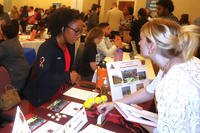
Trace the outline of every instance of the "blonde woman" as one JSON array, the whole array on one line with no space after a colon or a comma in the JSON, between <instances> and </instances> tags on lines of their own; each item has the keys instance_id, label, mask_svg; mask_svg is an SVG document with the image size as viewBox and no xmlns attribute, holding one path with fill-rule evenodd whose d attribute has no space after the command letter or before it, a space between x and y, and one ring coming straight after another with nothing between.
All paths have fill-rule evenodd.
<instances>
[{"instance_id":1,"label":"blonde woman","mask_svg":"<svg viewBox=\"0 0 200 133\"><path fill-rule=\"evenodd\" d=\"M176 23L172 21L163 19L153 19L152 21L148 22L142 27L140 36L141 39L139 43L141 48L141 54L145 57L149 58L159 66L160 70L156 78L145 88L122 99L117 101L129 104L135 103L136 104L144 102L153 99L155 95L157 101L158 117L158 122L156 128L144 126L150 132L173 133L186 132L190 132L195 133L200 132L200 60L192 55L196 54L195 53L199 45L200 35L200 27L192 25L182 27ZM108 113L109 111L113 109L113 102L103 104L98 107L99 112L105 110L104 114Z\"/></svg>"}]
</instances>

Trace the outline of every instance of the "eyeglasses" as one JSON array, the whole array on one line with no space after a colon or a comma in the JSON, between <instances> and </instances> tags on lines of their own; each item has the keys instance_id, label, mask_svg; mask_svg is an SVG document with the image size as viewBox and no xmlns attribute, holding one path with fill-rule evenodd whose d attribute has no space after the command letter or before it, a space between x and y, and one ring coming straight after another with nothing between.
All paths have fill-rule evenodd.
<instances>
[{"instance_id":1,"label":"eyeglasses","mask_svg":"<svg viewBox=\"0 0 200 133\"><path fill-rule=\"evenodd\" d=\"M82 34L83 33L83 29L75 29L69 26L66 27L68 28L75 32L75 36L76 34L77 36Z\"/></svg>"}]
</instances>

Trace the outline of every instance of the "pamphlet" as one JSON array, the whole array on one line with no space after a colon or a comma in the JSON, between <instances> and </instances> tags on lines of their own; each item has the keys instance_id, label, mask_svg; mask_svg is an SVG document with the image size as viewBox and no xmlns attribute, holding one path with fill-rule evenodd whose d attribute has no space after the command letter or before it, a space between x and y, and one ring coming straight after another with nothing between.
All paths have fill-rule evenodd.
<instances>
[{"instance_id":1,"label":"pamphlet","mask_svg":"<svg viewBox=\"0 0 200 133\"><path fill-rule=\"evenodd\" d=\"M138 123L154 127L156 127L157 123L158 115L155 113L150 112L145 110L141 110L129 105L123 103L117 102L115 102L115 107L125 119L129 121Z\"/></svg>"}]
</instances>

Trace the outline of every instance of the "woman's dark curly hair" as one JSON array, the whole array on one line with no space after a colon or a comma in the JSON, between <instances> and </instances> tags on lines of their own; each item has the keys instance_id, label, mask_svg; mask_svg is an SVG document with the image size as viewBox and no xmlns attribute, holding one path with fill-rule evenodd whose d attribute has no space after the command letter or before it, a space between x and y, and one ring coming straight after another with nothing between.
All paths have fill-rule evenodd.
<instances>
[{"instance_id":1,"label":"woman's dark curly hair","mask_svg":"<svg viewBox=\"0 0 200 133\"><path fill-rule=\"evenodd\" d=\"M53 37L54 37L61 33L62 32L62 28L67 26L72 22L77 20L81 20L82 19L82 15L80 14L78 10L66 8L60 8L56 10L48 17L48 21L47 23L48 29Z\"/></svg>"},{"instance_id":2,"label":"woman's dark curly hair","mask_svg":"<svg viewBox=\"0 0 200 133\"><path fill-rule=\"evenodd\" d=\"M163 7L168 9L169 13L173 12L174 10L174 6L172 0L160 0L155 4L158 5L159 5Z\"/></svg>"}]
</instances>

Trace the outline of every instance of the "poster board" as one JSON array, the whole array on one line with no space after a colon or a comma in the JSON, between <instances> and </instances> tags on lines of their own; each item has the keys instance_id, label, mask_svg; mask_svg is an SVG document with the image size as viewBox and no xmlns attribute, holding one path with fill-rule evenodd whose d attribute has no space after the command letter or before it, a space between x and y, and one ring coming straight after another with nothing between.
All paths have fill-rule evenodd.
<instances>
[{"instance_id":1,"label":"poster board","mask_svg":"<svg viewBox=\"0 0 200 133\"><path fill-rule=\"evenodd\" d=\"M147 71L146 67L145 62L144 60L140 60L136 59L136 60L123 61L113 62L107 63L106 65L108 73L108 77L109 79L111 92L112 100L113 101L123 98L125 96L135 92L140 89L146 86L149 82L149 81L147 78Z\"/></svg>"}]
</instances>

